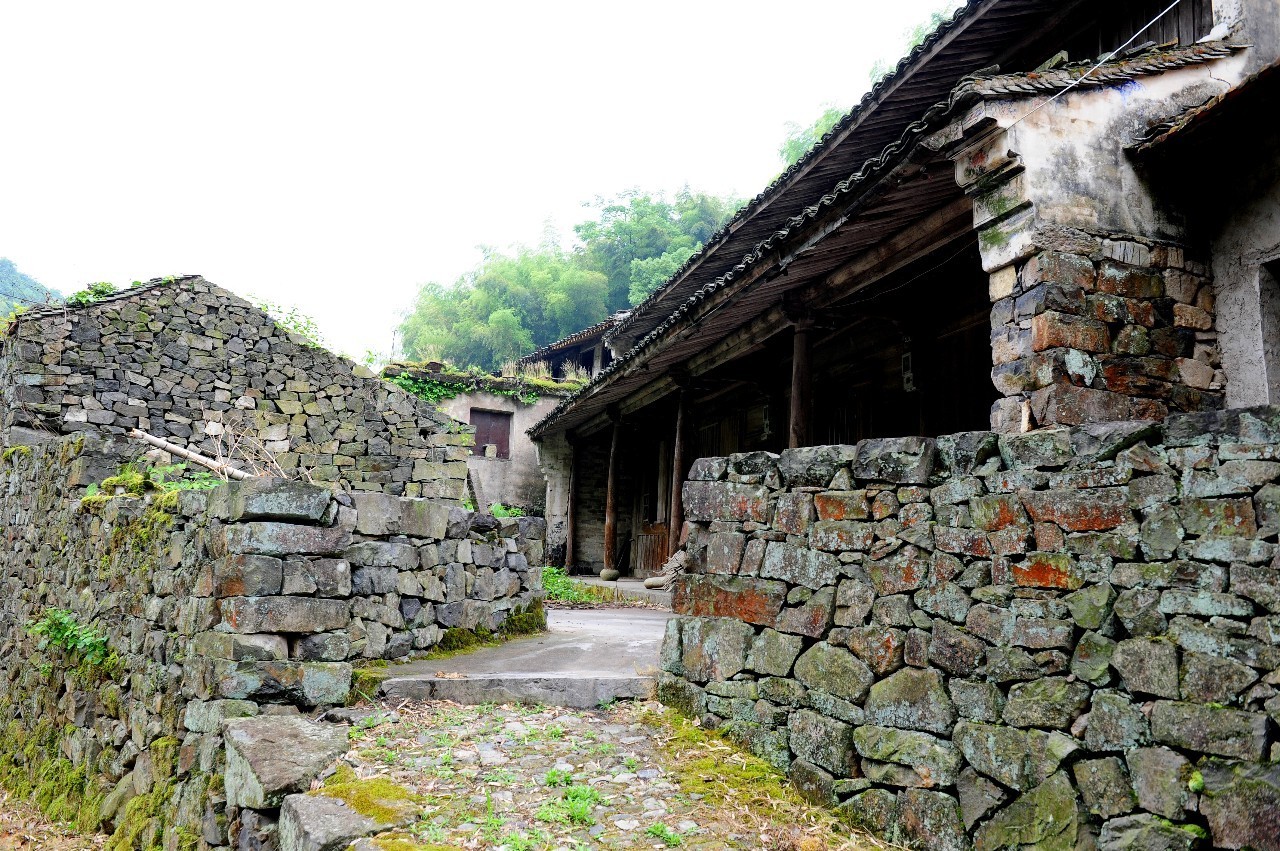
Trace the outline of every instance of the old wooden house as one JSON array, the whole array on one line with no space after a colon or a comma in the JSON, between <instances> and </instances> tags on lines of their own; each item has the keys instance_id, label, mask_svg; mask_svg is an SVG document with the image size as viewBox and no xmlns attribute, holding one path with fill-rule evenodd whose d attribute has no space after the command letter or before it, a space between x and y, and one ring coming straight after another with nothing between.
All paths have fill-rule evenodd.
<instances>
[{"instance_id":1,"label":"old wooden house","mask_svg":"<svg viewBox=\"0 0 1280 851\"><path fill-rule=\"evenodd\" d=\"M551 536L564 538L570 565L597 572L606 565L647 575L677 548L682 522L680 480L695 457L889 437L1162 417L1173 413L1278 400L1276 258L1280 256L1274 130L1256 111L1273 94L1280 16L1270 0L971 0L882 79L814 149L743 207L671 280L606 331L610 359L587 386L531 428L548 481Z\"/></svg>"}]
</instances>

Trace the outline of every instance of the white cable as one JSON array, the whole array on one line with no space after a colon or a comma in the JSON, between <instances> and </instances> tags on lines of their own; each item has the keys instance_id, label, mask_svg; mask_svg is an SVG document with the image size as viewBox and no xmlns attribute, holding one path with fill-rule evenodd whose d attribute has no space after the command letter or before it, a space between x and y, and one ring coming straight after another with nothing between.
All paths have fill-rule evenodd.
<instances>
[{"instance_id":1,"label":"white cable","mask_svg":"<svg viewBox=\"0 0 1280 851\"><path fill-rule=\"evenodd\" d=\"M1090 68L1082 75L1056 94L1034 107L1009 125L1012 128L1035 112L1064 95L1080 84L1096 70L1108 62L1131 44L1142 34L1177 6L1183 0L1176 0L1135 33L1128 40Z\"/></svg>"}]
</instances>

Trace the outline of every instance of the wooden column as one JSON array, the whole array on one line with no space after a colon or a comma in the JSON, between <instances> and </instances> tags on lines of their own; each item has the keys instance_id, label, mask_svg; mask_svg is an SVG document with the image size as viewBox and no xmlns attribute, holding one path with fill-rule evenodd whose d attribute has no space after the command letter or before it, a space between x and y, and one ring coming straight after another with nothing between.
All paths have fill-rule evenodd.
<instances>
[{"instance_id":1,"label":"wooden column","mask_svg":"<svg viewBox=\"0 0 1280 851\"><path fill-rule=\"evenodd\" d=\"M617 514L620 442L621 426L619 418L613 414L613 420L607 474L607 483L604 526L604 566L606 570L616 570Z\"/></svg>"},{"instance_id":2,"label":"wooden column","mask_svg":"<svg viewBox=\"0 0 1280 851\"><path fill-rule=\"evenodd\" d=\"M565 554L564 558L566 571L572 573L575 563L576 517L577 504L576 493L576 471L577 453L571 436L567 432L565 438L569 448L568 466L569 474L567 500L567 512L565 534Z\"/></svg>"},{"instance_id":3,"label":"wooden column","mask_svg":"<svg viewBox=\"0 0 1280 851\"><path fill-rule=\"evenodd\" d=\"M794 326L789 427L789 448L797 448L810 445L811 440L810 421L811 407L810 334L813 325L808 319L795 321Z\"/></svg>"},{"instance_id":4,"label":"wooden column","mask_svg":"<svg viewBox=\"0 0 1280 851\"><path fill-rule=\"evenodd\" d=\"M671 473L671 487L669 505L668 558L674 555L679 548L684 519L682 496L682 487L686 469L688 418L686 391L681 390L678 395Z\"/></svg>"}]
</instances>

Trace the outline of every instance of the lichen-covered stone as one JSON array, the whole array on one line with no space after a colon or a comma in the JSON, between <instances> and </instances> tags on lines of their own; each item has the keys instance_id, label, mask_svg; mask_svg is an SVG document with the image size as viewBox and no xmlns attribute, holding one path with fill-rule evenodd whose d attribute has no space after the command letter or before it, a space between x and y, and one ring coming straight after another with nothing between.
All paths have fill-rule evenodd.
<instances>
[{"instance_id":1,"label":"lichen-covered stone","mask_svg":"<svg viewBox=\"0 0 1280 851\"><path fill-rule=\"evenodd\" d=\"M326 515L333 497L328 489L305 482L271 478L252 478L228 482L213 490L209 497L209 512L223 521L237 522L253 520L266 520L296 523L317 523Z\"/></svg>"},{"instance_id":2,"label":"lichen-covered stone","mask_svg":"<svg viewBox=\"0 0 1280 851\"><path fill-rule=\"evenodd\" d=\"M763 626L774 626L786 598L787 590L785 583L746 577L711 575L685 575L677 578L672 589L672 610L678 614L705 617L728 617Z\"/></svg>"},{"instance_id":3,"label":"lichen-covered stone","mask_svg":"<svg viewBox=\"0 0 1280 851\"><path fill-rule=\"evenodd\" d=\"M1150 739L1150 726L1146 715L1124 693L1113 691L1096 691L1093 696L1085 739L1086 748L1092 752L1123 751L1148 743Z\"/></svg>"},{"instance_id":4,"label":"lichen-covered stone","mask_svg":"<svg viewBox=\"0 0 1280 851\"><path fill-rule=\"evenodd\" d=\"M681 667L687 677L698 682L729 679L746 667L747 656L754 634L752 627L740 621L727 618L698 618L683 619L681 623Z\"/></svg>"},{"instance_id":5,"label":"lichen-covered stone","mask_svg":"<svg viewBox=\"0 0 1280 851\"><path fill-rule=\"evenodd\" d=\"M1198 844L1199 834L1192 830L1180 827L1156 816L1148 814L1139 814L1110 820L1103 825L1097 847L1102 851L1189 851Z\"/></svg>"},{"instance_id":6,"label":"lichen-covered stone","mask_svg":"<svg viewBox=\"0 0 1280 851\"><path fill-rule=\"evenodd\" d=\"M1111 664L1119 674L1124 685L1132 693L1145 694L1177 699L1180 693L1179 688L1177 647L1168 640L1137 638L1123 640L1118 643L1111 658Z\"/></svg>"},{"instance_id":7,"label":"lichen-covered stone","mask_svg":"<svg viewBox=\"0 0 1280 851\"><path fill-rule=\"evenodd\" d=\"M1269 765L1222 762L1207 762L1201 766L1204 792L1201 796L1199 808L1209 825L1213 846L1230 849L1251 848L1260 851L1275 851L1280 848L1280 765L1273 763Z\"/></svg>"},{"instance_id":8,"label":"lichen-covered stone","mask_svg":"<svg viewBox=\"0 0 1280 851\"><path fill-rule=\"evenodd\" d=\"M1079 743L1070 737L1056 731L1048 733L966 721L962 721L954 727L953 741L964 757L966 762L979 772L1015 790L1024 791L1032 788L1056 771L1060 763L1079 748Z\"/></svg>"},{"instance_id":9,"label":"lichen-covered stone","mask_svg":"<svg viewBox=\"0 0 1280 851\"><path fill-rule=\"evenodd\" d=\"M840 776L850 776L856 766L852 726L811 711L802 709L791 714L788 724L790 746L796 756L822 767Z\"/></svg>"},{"instance_id":10,"label":"lichen-covered stone","mask_svg":"<svg viewBox=\"0 0 1280 851\"><path fill-rule=\"evenodd\" d=\"M1127 813L1133 810L1136 802L1129 778L1120 759L1115 756L1100 759L1079 761L1072 767L1075 780L1085 805L1091 813L1104 819Z\"/></svg>"},{"instance_id":11,"label":"lichen-covered stone","mask_svg":"<svg viewBox=\"0 0 1280 851\"><path fill-rule=\"evenodd\" d=\"M946 793L915 788L910 788L901 793L898 805L896 837L902 842L912 847L935 849L939 851L968 851L970 845L961 820L959 803L956 798Z\"/></svg>"},{"instance_id":12,"label":"lichen-covered stone","mask_svg":"<svg viewBox=\"0 0 1280 851\"><path fill-rule=\"evenodd\" d=\"M1193 770L1189 761L1179 753L1163 747L1148 747L1131 750L1126 756L1133 787L1139 805L1142 809L1176 821L1182 819L1191 794L1188 786Z\"/></svg>"},{"instance_id":13,"label":"lichen-covered stone","mask_svg":"<svg viewBox=\"0 0 1280 851\"><path fill-rule=\"evenodd\" d=\"M893 785L933 788L950 786L955 783L960 764L960 754L950 742L925 733L868 725L864 725L855 729L852 740L860 757L882 763L894 763L908 770L895 775L878 778L863 765L864 774L874 781L883 782Z\"/></svg>"},{"instance_id":14,"label":"lichen-covered stone","mask_svg":"<svg viewBox=\"0 0 1280 851\"><path fill-rule=\"evenodd\" d=\"M819 589L835 583L838 562L831 554L800 547L782 541L773 541L768 544L760 571L761 578L777 579L814 589Z\"/></svg>"},{"instance_id":15,"label":"lichen-covered stone","mask_svg":"<svg viewBox=\"0 0 1280 851\"><path fill-rule=\"evenodd\" d=\"M875 678L868 666L847 650L820 641L803 653L795 662L795 678L807 688L821 690L850 701L857 702L862 700Z\"/></svg>"},{"instance_id":16,"label":"lichen-covered stone","mask_svg":"<svg viewBox=\"0 0 1280 851\"><path fill-rule=\"evenodd\" d=\"M1186 700L1196 702L1228 704L1233 702L1240 693L1258 679L1258 673L1250 667L1234 660L1192 651L1184 651L1181 655L1180 682L1181 696Z\"/></svg>"},{"instance_id":17,"label":"lichen-covered stone","mask_svg":"<svg viewBox=\"0 0 1280 851\"><path fill-rule=\"evenodd\" d=\"M974 839L974 851L993 851L1004 849L1025 847L1039 851L1071 851L1075 849L1080 827L1075 790L1064 772L1057 772L1038 786L1022 795L992 817L978 829Z\"/></svg>"},{"instance_id":18,"label":"lichen-covered stone","mask_svg":"<svg viewBox=\"0 0 1280 851\"><path fill-rule=\"evenodd\" d=\"M847 445L826 445L828 446L807 447L784 450L778 458L778 467L783 483L787 487L827 487L838 470L852 461L856 453L856 447Z\"/></svg>"},{"instance_id":19,"label":"lichen-covered stone","mask_svg":"<svg viewBox=\"0 0 1280 851\"><path fill-rule=\"evenodd\" d=\"M1008 699L1003 715L1004 722L1017 727L1031 727L1068 729L1089 702L1090 690L1085 684L1062 677L1047 677L1043 679L1013 685L1009 690Z\"/></svg>"},{"instance_id":20,"label":"lichen-covered stone","mask_svg":"<svg viewBox=\"0 0 1280 851\"><path fill-rule=\"evenodd\" d=\"M1268 718L1264 713L1248 712L1209 705L1157 700L1151 714L1151 736L1156 741L1187 749L1224 757L1260 761L1266 753Z\"/></svg>"},{"instance_id":21,"label":"lichen-covered stone","mask_svg":"<svg viewBox=\"0 0 1280 851\"><path fill-rule=\"evenodd\" d=\"M872 685L864 706L868 722L873 724L939 733L948 733L956 720L956 709L942 684L942 679L938 672L927 669L905 668Z\"/></svg>"},{"instance_id":22,"label":"lichen-covered stone","mask_svg":"<svg viewBox=\"0 0 1280 851\"><path fill-rule=\"evenodd\" d=\"M936 445L932 439L917 437L865 439L857 445L857 454L852 466L852 473L856 478L900 484L926 484L933 468Z\"/></svg>"},{"instance_id":23,"label":"lichen-covered stone","mask_svg":"<svg viewBox=\"0 0 1280 851\"><path fill-rule=\"evenodd\" d=\"M799 635L789 635L766 628L760 635L756 636L752 643L747 661L747 667L759 674L782 677L786 676L791 672L792 666L800 652L804 640Z\"/></svg>"},{"instance_id":24,"label":"lichen-covered stone","mask_svg":"<svg viewBox=\"0 0 1280 851\"><path fill-rule=\"evenodd\" d=\"M950 675L963 677L971 675L982 665L987 644L942 620L935 622L927 654L928 662L937 666Z\"/></svg>"},{"instance_id":25,"label":"lichen-covered stone","mask_svg":"<svg viewBox=\"0 0 1280 851\"><path fill-rule=\"evenodd\" d=\"M1110 682L1110 662L1116 647L1116 642L1095 632L1086 632L1077 643L1071 662L1071 672L1081 679L1096 686L1104 686Z\"/></svg>"}]
</instances>

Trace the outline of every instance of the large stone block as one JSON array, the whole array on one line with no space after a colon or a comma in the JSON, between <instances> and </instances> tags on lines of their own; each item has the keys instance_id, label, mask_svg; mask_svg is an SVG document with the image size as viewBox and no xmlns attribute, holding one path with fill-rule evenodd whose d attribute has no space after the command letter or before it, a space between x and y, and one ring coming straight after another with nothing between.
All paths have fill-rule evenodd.
<instances>
[{"instance_id":1,"label":"large stone block","mask_svg":"<svg viewBox=\"0 0 1280 851\"><path fill-rule=\"evenodd\" d=\"M685 575L678 578L673 586L672 610L678 614L706 617L728 617L763 626L774 626L787 596L787 586L783 582L736 576L704 575Z\"/></svg>"},{"instance_id":2,"label":"large stone block","mask_svg":"<svg viewBox=\"0 0 1280 851\"><path fill-rule=\"evenodd\" d=\"M1200 812L1208 822L1213 845L1222 848L1251 848L1260 851L1277 851L1280 847L1280 764L1263 765L1246 763L1223 763L1211 761L1201 767L1204 791L1200 801Z\"/></svg>"},{"instance_id":3,"label":"large stone block","mask_svg":"<svg viewBox=\"0 0 1280 851\"><path fill-rule=\"evenodd\" d=\"M1263 759L1266 751L1268 718L1267 714L1235 710L1217 706L1167 701L1157 701L1151 713L1151 735L1157 741L1177 747L1223 757L1258 761Z\"/></svg>"},{"instance_id":4,"label":"large stone block","mask_svg":"<svg viewBox=\"0 0 1280 851\"><path fill-rule=\"evenodd\" d=\"M346 726L317 723L298 717L284 716L262 716L224 721L222 727L227 753L225 786L228 806L262 809L279 806L287 794L308 790L313 779L349 746Z\"/></svg>"},{"instance_id":5,"label":"large stone block","mask_svg":"<svg viewBox=\"0 0 1280 851\"><path fill-rule=\"evenodd\" d=\"M839 520L822 520L813 524L810 536L810 543L813 548L832 552L865 551L871 549L875 536L875 525L871 523Z\"/></svg>"},{"instance_id":6,"label":"large stone block","mask_svg":"<svg viewBox=\"0 0 1280 851\"><path fill-rule=\"evenodd\" d=\"M751 646L747 662L748 669L762 675L784 677L790 674L792 667L803 645L803 639L798 635L784 634L772 629L765 629L760 635L756 636Z\"/></svg>"},{"instance_id":7,"label":"large stone block","mask_svg":"<svg viewBox=\"0 0 1280 851\"><path fill-rule=\"evenodd\" d=\"M899 794L896 837L908 847L931 849L935 851L969 851L970 844L964 830L960 814L960 807L956 798L946 793L916 788L910 788Z\"/></svg>"},{"instance_id":8,"label":"large stone block","mask_svg":"<svg viewBox=\"0 0 1280 851\"><path fill-rule=\"evenodd\" d=\"M1014 584L1023 587L1074 590L1080 588L1084 582L1083 571L1075 559L1068 553L1036 552L1029 552L1023 560L1015 563L1011 567Z\"/></svg>"},{"instance_id":9,"label":"large stone block","mask_svg":"<svg viewBox=\"0 0 1280 851\"><path fill-rule=\"evenodd\" d=\"M927 484L929 476L933 469L936 447L935 440L919 437L866 439L858 444L856 457L852 467L852 474L857 479L881 481L899 484Z\"/></svg>"},{"instance_id":10,"label":"large stone block","mask_svg":"<svg viewBox=\"0 0 1280 851\"><path fill-rule=\"evenodd\" d=\"M294 597L234 597L222 600L220 604L222 623L234 631L242 633L315 633L339 629L346 626L351 615L347 600Z\"/></svg>"},{"instance_id":11,"label":"large stone block","mask_svg":"<svg viewBox=\"0 0 1280 851\"><path fill-rule=\"evenodd\" d=\"M1073 772L1084 803L1090 812L1104 819L1131 812L1136 802L1129 778L1120 759L1116 757L1106 757L1101 759L1084 760L1073 765Z\"/></svg>"},{"instance_id":12,"label":"large stone block","mask_svg":"<svg viewBox=\"0 0 1280 851\"><path fill-rule=\"evenodd\" d=\"M1119 673L1126 688L1132 693L1176 699L1180 696L1179 683L1177 649L1171 641L1159 639L1136 638L1119 641L1111 658L1111 664Z\"/></svg>"},{"instance_id":13,"label":"large stone block","mask_svg":"<svg viewBox=\"0 0 1280 851\"><path fill-rule=\"evenodd\" d=\"M351 534L340 527L327 528L275 522L246 522L227 525L222 531L225 550L232 554L256 554L272 556L311 555L340 555L350 544Z\"/></svg>"},{"instance_id":14,"label":"large stone block","mask_svg":"<svg viewBox=\"0 0 1280 851\"><path fill-rule=\"evenodd\" d=\"M1133 851L1139 849L1154 851L1189 851L1197 845L1199 837L1197 833L1184 829L1161 818L1150 814L1139 814L1114 819L1105 823L1098 838L1097 847L1100 851Z\"/></svg>"},{"instance_id":15,"label":"large stone block","mask_svg":"<svg viewBox=\"0 0 1280 851\"><path fill-rule=\"evenodd\" d=\"M820 690L852 702L862 701L875 677L867 665L847 650L824 642L820 642L814 645L795 661L795 678L808 688Z\"/></svg>"},{"instance_id":16,"label":"large stone block","mask_svg":"<svg viewBox=\"0 0 1280 851\"><path fill-rule=\"evenodd\" d=\"M410 570L420 566L420 556L417 548L409 544L378 541L364 541L350 545L345 549L344 556L352 565L378 567L394 567L400 570Z\"/></svg>"},{"instance_id":17,"label":"large stone block","mask_svg":"<svg viewBox=\"0 0 1280 851\"><path fill-rule=\"evenodd\" d=\"M872 685L864 707L868 723L944 734L950 731L956 720L956 709L942 684L942 677L938 672L930 669L905 668Z\"/></svg>"},{"instance_id":18,"label":"large stone block","mask_svg":"<svg viewBox=\"0 0 1280 851\"><path fill-rule=\"evenodd\" d=\"M1123 693L1111 691L1097 691L1093 696L1085 738L1086 746L1090 752L1123 751L1147 744L1150 740L1150 727L1146 714Z\"/></svg>"},{"instance_id":19,"label":"large stone block","mask_svg":"<svg viewBox=\"0 0 1280 851\"><path fill-rule=\"evenodd\" d=\"M857 447L848 445L825 445L784 450L778 460L778 467L784 486L789 488L802 487L828 487L837 471L854 459Z\"/></svg>"},{"instance_id":20,"label":"large stone block","mask_svg":"<svg viewBox=\"0 0 1280 851\"><path fill-rule=\"evenodd\" d=\"M375 492L358 492L351 495L356 513L355 529L359 534L377 536L400 532L401 508L401 499L395 495Z\"/></svg>"},{"instance_id":21,"label":"large stone block","mask_svg":"<svg viewBox=\"0 0 1280 851\"><path fill-rule=\"evenodd\" d=\"M853 726L808 710L801 709L791 714L788 723L790 745L797 758L816 764L841 777L852 776L856 770L856 761L852 737Z\"/></svg>"},{"instance_id":22,"label":"large stone block","mask_svg":"<svg viewBox=\"0 0 1280 851\"><path fill-rule=\"evenodd\" d=\"M447 535L451 510L448 504L427 499L402 499L400 505L400 531L407 536L438 540L444 539Z\"/></svg>"},{"instance_id":23,"label":"large stone block","mask_svg":"<svg viewBox=\"0 0 1280 851\"><path fill-rule=\"evenodd\" d=\"M767 546L759 575L764 578L780 579L790 583L816 589L835 584L838 562L831 554L817 551L779 541L770 541Z\"/></svg>"},{"instance_id":24,"label":"large stone block","mask_svg":"<svg viewBox=\"0 0 1280 851\"><path fill-rule=\"evenodd\" d=\"M1108 353L1110 349L1110 335L1106 325L1096 320L1053 311L1047 311L1032 317L1031 325L1032 333L1031 346L1033 351L1040 352L1053 348L1066 348L1093 353Z\"/></svg>"},{"instance_id":25,"label":"large stone block","mask_svg":"<svg viewBox=\"0 0 1280 851\"><path fill-rule=\"evenodd\" d=\"M996 851L1008 848L1056 849L1056 851L1067 851L1076 847L1081 828L1076 793L1065 772L1058 772L1049 777L1040 785L1019 797L980 827L974 838L974 851Z\"/></svg>"},{"instance_id":26,"label":"large stone block","mask_svg":"<svg viewBox=\"0 0 1280 851\"><path fill-rule=\"evenodd\" d=\"M998 435L988 431L964 432L938 437L936 443L944 468L954 474L968 475L985 462L999 455Z\"/></svg>"},{"instance_id":27,"label":"large stone block","mask_svg":"<svg viewBox=\"0 0 1280 851\"><path fill-rule=\"evenodd\" d=\"M299 481L268 478L252 478L224 483L210 493L208 509L211 514L220 519L233 522L259 520L311 523L319 522L329 510L333 495L327 488Z\"/></svg>"},{"instance_id":28,"label":"large stone block","mask_svg":"<svg viewBox=\"0 0 1280 851\"><path fill-rule=\"evenodd\" d=\"M1132 513L1127 504L1128 494L1127 489L1118 487L1081 490L1024 491L1019 494L1025 507L1035 522L1053 522L1068 531L1103 531L1112 529L1132 519Z\"/></svg>"},{"instance_id":29,"label":"large stone block","mask_svg":"<svg viewBox=\"0 0 1280 851\"><path fill-rule=\"evenodd\" d=\"M219 697L240 700L251 700L261 703L289 703L302 707L343 705L350 691L352 669L348 663L340 662L253 661L218 664L216 688Z\"/></svg>"},{"instance_id":30,"label":"large stone block","mask_svg":"<svg viewBox=\"0 0 1280 851\"><path fill-rule=\"evenodd\" d=\"M1062 677L1047 677L1043 679L1012 685L1003 715L1004 722L1019 727L1030 727L1068 729L1089 703L1090 689L1083 683Z\"/></svg>"},{"instance_id":31,"label":"large stone block","mask_svg":"<svg viewBox=\"0 0 1280 851\"><path fill-rule=\"evenodd\" d=\"M765 487L729 482L690 481L683 484L683 503L686 519L693 522L727 521L769 523L768 491Z\"/></svg>"},{"instance_id":32,"label":"large stone block","mask_svg":"<svg viewBox=\"0 0 1280 851\"><path fill-rule=\"evenodd\" d=\"M870 507L865 489L853 491L828 491L814 494L813 498L818 520L829 521L867 520L870 516Z\"/></svg>"},{"instance_id":33,"label":"large stone block","mask_svg":"<svg viewBox=\"0 0 1280 851\"><path fill-rule=\"evenodd\" d=\"M245 596L265 596L276 595L281 592L283 563L281 559L268 556L232 554L216 560L212 567L214 583L213 594L220 597Z\"/></svg>"},{"instance_id":34,"label":"large stone block","mask_svg":"<svg viewBox=\"0 0 1280 851\"><path fill-rule=\"evenodd\" d=\"M913 546L906 546L899 549L886 558L868 562L866 570L878 595L885 596L914 590L923 586L929 578L932 561L930 557Z\"/></svg>"},{"instance_id":35,"label":"large stone block","mask_svg":"<svg viewBox=\"0 0 1280 851\"><path fill-rule=\"evenodd\" d=\"M854 730L853 741L858 754L866 760L895 764L898 768L906 767L906 771L884 772L885 782L892 785L932 788L950 786L955 784L960 765L960 754L950 742L925 733L871 725L863 725ZM869 775L864 762L864 775Z\"/></svg>"},{"instance_id":36,"label":"large stone block","mask_svg":"<svg viewBox=\"0 0 1280 851\"><path fill-rule=\"evenodd\" d=\"M755 633L750 625L734 619L720 618L689 618L681 620L681 665L686 676L697 682L704 682L729 679L746 668L748 653Z\"/></svg>"},{"instance_id":37,"label":"large stone block","mask_svg":"<svg viewBox=\"0 0 1280 851\"><path fill-rule=\"evenodd\" d=\"M1032 789L1056 771L1062 762L1079 748L1079 743L1070 737L1056 731L1049 733L1036 730L1025 730L961 720L954 728L953 741L968 763L980 773L1018 791Z\"/></svg>"}]
</instances>

